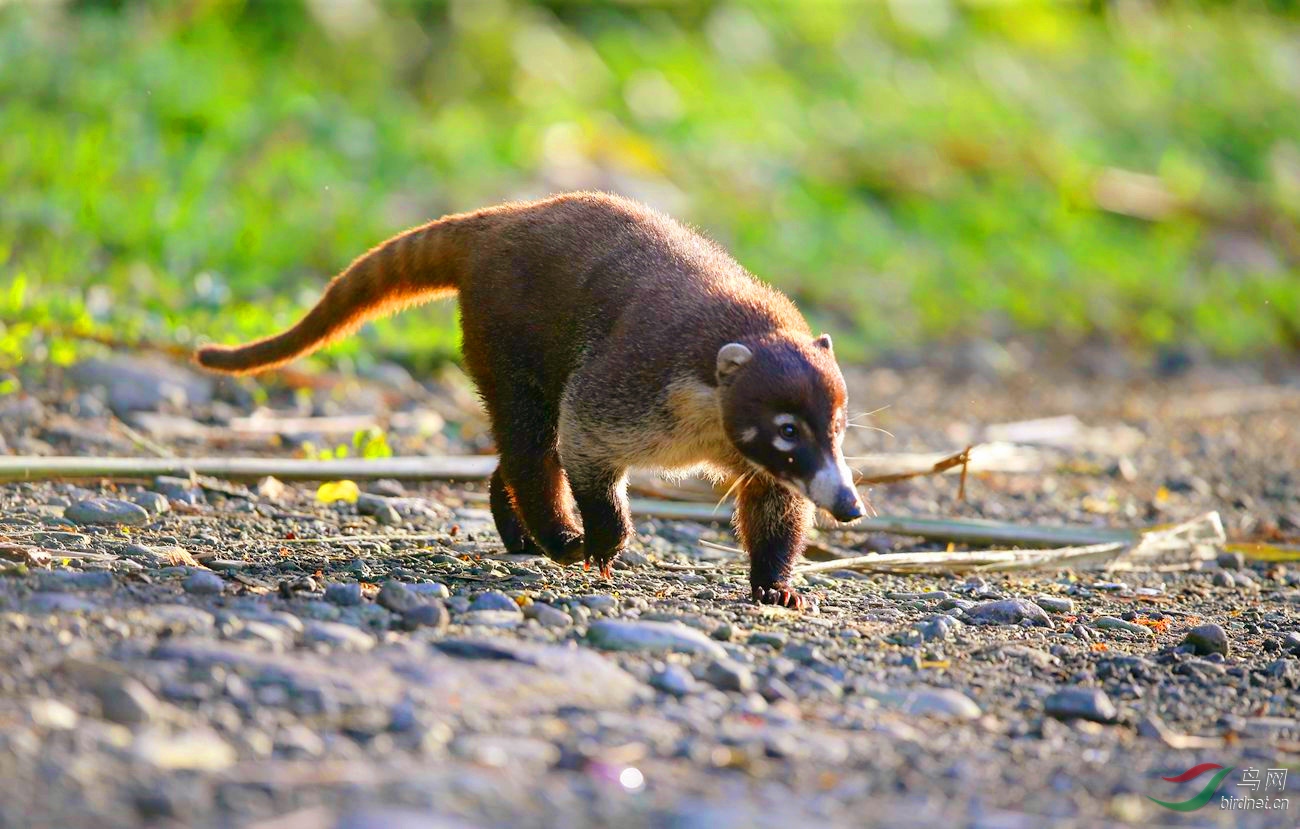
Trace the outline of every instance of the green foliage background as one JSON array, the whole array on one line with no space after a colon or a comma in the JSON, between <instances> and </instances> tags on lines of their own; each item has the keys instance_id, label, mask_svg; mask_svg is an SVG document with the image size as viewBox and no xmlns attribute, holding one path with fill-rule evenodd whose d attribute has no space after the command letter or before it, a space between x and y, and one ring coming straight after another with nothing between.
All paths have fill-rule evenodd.
<instances>
[{"instance_id":1,"label":"green foliage background","mask_svg":"<svg viewBox=\"0 0 1300 829\"><path fill-rule=\"evenodd\" d=\"M79 330L181 343L259 335L292 321L334 271L391 233L440 214L560 190L597 186L641 198L705 229L753 271L788 291L851 357L947 339L1044 330L1064 341L1097 335L1135 345L1198 342L1231 355L1300 344L1300 24L1285 3L957 3L946 0L879 2L529 4L482 0L435 4L346 0L0 4L0 360L70 360L70 341L51 330ZM454 308L411 311L331 350L329 359L426 361L455 352Z\"/></svg>"}]
</instances>

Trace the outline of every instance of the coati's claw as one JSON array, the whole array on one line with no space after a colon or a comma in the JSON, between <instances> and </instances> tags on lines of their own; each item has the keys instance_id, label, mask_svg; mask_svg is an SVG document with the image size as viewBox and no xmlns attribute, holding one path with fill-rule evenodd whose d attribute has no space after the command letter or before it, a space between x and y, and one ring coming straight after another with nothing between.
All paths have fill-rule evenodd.
<instances>
[{"instance_id":1,"label":"coati's claw","mask_svg":"<svg viewBox=\"0 0 1300 829\"><path fill-rule=\"evenodd\" d=\"M594 557L588 557L584 562L584 570L590 571L592 564L596 565L598 575L602 578L607 580L612 578L612 574L614 557L606 558L602 560Z\"/></svg>"},{"instance_id":2,"label":"coati's claw","mask_svg":"<svg viewBox=\"0 0 1300 829\"><path fill-rule=\"evenodd\" d=\"M762 586L756 585L752 587L753 599L757 604L769 604L781 606L796 610L802 610L806 607L804 598L795 590L788 585L781 584L769 586Z\"/></svg>"}]
</instances>

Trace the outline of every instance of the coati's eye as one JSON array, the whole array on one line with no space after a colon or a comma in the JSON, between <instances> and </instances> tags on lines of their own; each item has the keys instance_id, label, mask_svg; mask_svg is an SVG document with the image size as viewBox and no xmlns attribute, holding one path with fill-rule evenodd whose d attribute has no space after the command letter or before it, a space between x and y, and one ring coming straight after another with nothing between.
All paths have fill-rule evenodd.
<instances>
[{"instance_id":1,"label":"coati's eye","mask_svg":"<svg viewBox=\"0 0 1300 829\"><path fill-rule=\"evenodd\" d=\"M779 429L779 433L782 438L793 441L797 438L799 433L795 424L787 422L780 425Z\"/></svg>"}]
</instances>

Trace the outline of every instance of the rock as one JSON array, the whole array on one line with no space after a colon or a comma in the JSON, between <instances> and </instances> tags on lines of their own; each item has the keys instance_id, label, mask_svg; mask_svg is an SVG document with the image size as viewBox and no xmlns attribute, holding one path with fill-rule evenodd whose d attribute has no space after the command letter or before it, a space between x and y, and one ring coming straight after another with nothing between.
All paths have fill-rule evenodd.
<instances>
[{"instance_id":1,"label":"rock","mask_svg":"<svg viewBox=\"0 0 1300 829\"><path fill-rule=\"evenodd\" d=\"M53 730L71 730L76 727L79 719L78 713L73 709L57 700L49 699L34 699L29 706L29 713L33 723L38 727Z\"/></svg>"},{"instance_id":2,"label":"rock","mask_svg":"<svg viewBox=\"0 0 1300 829\"><path fill-rule=\"evenodd\" d=\"M1044 703L1044 713L1060 720L1081 719L1102 723L1112 723L1118 718L1118 711L1105 692L1098 688L1070 687L1063 688L1048 696Z\"/></svg>"},{"instance_id":3,"label":"rock","mask_svg":"<svg viewBox=\"0 0 1300 829\"><path fill-rule=\"evenodd\" d=\"M380 606L397 613L404 613L419 603L419 599L402 583L394 580L388 580L383 583L376 600Z\"/></svg>"},{"instance_id":4,"label":"rock","mask_svg":"<svg viewBox=\"0 0 1300 829\"><path fill-rule=\"evenodd\" d=\"M362 602L362 594L360 584L355 582L336 582L327 585L324 594L325 600L343 607L359 606Z\"/></svg>"},{"instance_id":5,"label":"rock","mask_svg":"<svg viewBox=\"0 0 1300 829\"><path fill-rule=\"evenodd\" d=\"M503 611L521 614L518 604L510 597L499 591L492 590L479 594L472 602L469 607L470 611Z\"/></svg>"},{"instance_id":6,"label":"rock","mask_svg":"<svg viewBox=\"0 0 1300 829\"><path fill-rule=\"evenodd\" d=\"M1285 633L1282 639L1282 648L1286 651L1294 655L1300 655L1300 633L1293 631Z\"/></svg>"},{"instance_id":7,"label":"rock","mask_svg":"<svg viewBox=\"0 0 1300 829\"><path fill-rule=\"evenodd\" d=\"M393 506L385 504L373 513L373 517L378 524L385 526L400 526L402 523L402 517Z\"/></svg>"},{"instance_id":8,"label":"rock","mask_svg":"<svg viewBox=\"0 0 1300 829\"><path fill-rule=\"evenodd\" d=\"M60 592L38 592L32 594L27 601L27 608L34 612L49 613L72 613L93 611L100 606L96 603L72 594Z\"/></svg>"},{"instance_id":9,"label":"rock","mask_svg":"<svg viewBox=\"0 0 1300 829\"><path fill-rule=\"evenodd\" d=\"M1211 582L1215 587L1235 588L1237 585L1232 573L1226 570L1215 570L1211 577Z\"/></svg>"},{"instance_id":10,"label":"rock","mask_svg":"<svg viewBox=\"0 0 1300 829\"><path fill-rule=\"evenodd\" d=\"M206 503L206 497L193 481L187 478L168 476L157 476L153 482L153 490L163 495L171 501L186 504L196 505Z\"/></svg>"},{"instance_id":11,"label":"rock","mask_svg":"<svg viewBox=\"0 0 1300 829\"><path fill-rule=\"evenodd\" d=\"M354 627L343 623L317 620L310 620L304 624L304 640L310 643L322 644L349 650L366 651L373 647L375 643L374 637Z\"/></svg>"},{"instance_id":12,"label":"rock","mask_svg":"<svg viewBox=\"0 0 1300 829\"><path fill-rule=\"evenodd\" d=\"M962 623L954 617L949 615L937 615L916 623L913 628L921 637L925 641L944 641L952 639L955 631L961 627Z\"/></svg>"},{"instance_id":13,"label":"rock","mask_svg":"<svg viewBox=\"0 0 1300 829\"><path fill-rule=\"evenodd\" d=\"M978 719L982 712L978 705L966 695L954 689L922 687L906 692L889 692L883 701L890 703L904 713L913 716L935 716L966 720Z\"/></svg>"},{"instance_id":14,"label":"rock","mask_svg":"<svg viewBox=\"0 0 1300 829\"><path fill-rule=\"evenodd\" d=\"M128 725L141 725L153 719L160 704L156 698L146 687L136 680L128 677L124 677L117 681L103 683L94 689L95 695L99 700L103 717L113 722Z\"/></svg>"},{"instance_id":15,"label":"rock","mask_svg":"<svg viewBox=\"0 0 1300 829\"><path fill-rule=\"evenodd\" d=\"M139 736L131 746L131 752L137 759L161 769L216 773L236 763L237 755L234 749L213 731L203 729L173 734L167 734L160 731L151 731Z\"/></svg>"},{"instance_id":16,"label":"rock","mask_svg":"<svg viewBox=\"0 0 1300 829\"><path fill-rule=\"evenodd\" d=\"M748 693L755 688L755 681L752 672L746 667L730 659L725 658L712 661L705 668L704 678L720 690Z\"/></svg>"},{"instance_id":17,"label":"rock","mask_svg":"<svg viewBox=\"0 0 1300 829\"><path fill-rule=\"evenodd\" d=\"M680 665L670 664L651 675L650 682L651 687L676 696L683 696L694 691L697 684L690 672Z\"/></svg>"},{"instance_id":18,"label":"rock","mask_svg":"<svg viewBox=\"0 0 1300 829\"><path fill-rule=\"evenodd\" d=\"M151 515L159 515L170 511L170 502L166 497L159 493L151 491L145 491L135 494L132 498L132 502L144 509Z\"/></svg>"},{"instance_id":19,"label":"rock","mask_svg":"<svg viewBox=\"0 0 1300 829\"><path fill-rule=\"evenodd\" d=\"M272 501L278 501L284 498L288 492L288 487L280 480L272 476L266 476L256 483L255 491L259 497Z\"/></svg>"},{"instance_id":20,"label":"rock","mask_svg":"<svg viewBox=\"0 0 1300 829\"><path fill-rule=\"evenodd\" d=\"M534 619L544 627L555 629L561 629L569 627L574 623L572 617L566 612L543 602L534 602L524 609L524 617Z\"/></svg>"},{"instance_id":21,"label":"rock","mask_svg":"<svg viewBox=\"0 0 1300 829\"><path fill-rule=\"evenodd\" d=\"M165 405L177 408L211 403L213 395L213 380L164 360L132 354L88 359L74 365L69 372L70 379L81 389L104 388L108 404L119 415L135 411L156 410Z\"/></svg>"},{"instance_id":22,"label":"rock","mask_svg":"<svg viewBox=\"0 0 1300 829\"><path fill-rule=\"evenodd\" d=\"M1244 570L1246 567L1246 561L1244 555L1239 551L1226 551L1217 555L1216 563L1219 567L1225 570Z\"/></svg>"},{"instance_id":23,"label":"rock","mask_svg":"<svg viewBox=\"0 0 1300 829\"><path fill-rule=\"evenodd\" d=\"M516 627L523 623L524 617L517 607L514 611L500 610L470 610L459 617L458 621L462 624L469 626L482 626L487 627L510 628Z\"/></svg>"},{"instance_id":24,"label":"rock","mask_svg":"<svg viewBox=\"0 0 1300 829\"><path fill-rule=\"evenodd\" d=\"M1073 612L1074 607L1074 603L1071 599L1064 597L1044 595L1039 595L1034 598L1035 604L1047 611L1053 613L1067 614Z\"/></svg>"},{"instance_id":25,"label":"rock","mask_svg":"<svg viewBox=\"0 0 1300 829\"><path fill-rule=\"evenodd\" d=\"M611 595L605 594L594 594L579 597L579 601L586 607L595 613L603 613L607 614L616 610L619 604L618 599Z\"/></svg>"},{"instance_id":26,"label":"rock","mask_svg":"<svg viewBox=\"0 0 1300 829\"><path fill-rule=\"evenodd\" d=\"M1219 654L1225 657L1229 655L1229 645L1226 633L1222 627L1216 624L1206 624L1194 628L1187 633L1181 645L1188 648L1197 655Z\"/></svg>"},{"instance_id":27,"label":"rock","mask_svg":"<svg viewBox=\"0 0 1300 829\"><path fill-rule=\"evenodd\" d=\"M115 580L111 572L103 571L93 571L85 572L62 570L40 572L38 579L38 586L40 590L53 592L72 591L89 591L110 589L115 586Z\"/></svg>"},{"instance_id":28,"label":"rock","mask_svg":"<svg viewBox=\"0 0 1300 829\"><path fill-rule=\"evenodd\" d=\"M150 515L145 509L138 505L127 501L104 498L92 498L87 500L77 501L65 509L64 518L79 524L140 526L149 523Z\"/></svg>"},{"instance_id":29,"label":"rock","mask_svg":"<svg viewBox=\"0 0 1300 829\"><path fill-rule=\"evenodd\" d=\"M1129 622L1115 617L1103 616L1093 620L1093 627L1104 630L1121 630L1137 636L1149 638L1154 636L1154 631L1148 627Z\"/></svg>"},{"instance_id":30,"label":"rock","mask_svg":"<svg viewBox=\"0 0 1300 829\"><path fill-rule=\"evenodd\" d=\"M1040 606L1026 599L1014 598L982 603L965 611L970 622L977 625L1026 625L1051 627L1051 621Z\"/></svg>"},{"instance_id":31,"label":"rock","mask_svg":"<svg viewBox=\"0 0 1300 829\"><path fill-rule=\"evenodd\" d=\"M225 582L221 577L209 571L201 570L193 573L184 580L182 584L184 590L188 593L195 595L216 595L224 592Z\"/></svg>"},{"instance_id":32,"label":"rock","mask_svg":"<svg viewBox=\"0 0 1300 829\"><path fill-rule=\"evenodd\" d=\"M663 652L668 651L700 654L720 659L726 657L726 651L721 646L701 632L676 622L632 621L601 619L591 624L586 637L588 642L595 647L606 650Z\"/></svg>"},{"instance_id":33,"label":"rock","mask_svg":"<svg viewBox=\"0 0 1300 829\"><path fill-rule=\"evenodd\" d=\"M410 608L403 613L401 619L401 626L408 630L412 630L423 627L432 628L436 631L441 631L446 629L450 621L450 615L442 601L435 600L426 604L418 604Z\"/></svg>"},{"instance_id":34,"label":"rock","mask_svg":"<svg viewBox=\"0 0 1300 829\"><path fill-rule=\"evenodd\" d=\"M778 631L756 631L751 634L747 642L752 645L760 645L779 650L783 648L788 640L788 636L784 632Z\"/></svg>"}]
</instances>

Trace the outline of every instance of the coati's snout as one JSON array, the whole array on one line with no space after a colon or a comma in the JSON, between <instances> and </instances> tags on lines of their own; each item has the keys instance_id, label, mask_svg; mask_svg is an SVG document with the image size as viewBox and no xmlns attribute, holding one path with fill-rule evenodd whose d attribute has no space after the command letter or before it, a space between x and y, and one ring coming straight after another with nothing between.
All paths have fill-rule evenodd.
<instances>
[{"instance_id":1,"label":"coati's snout","mask_svg":"<svg viewBox=\"0 0 1300 829\"><path fill-rule=\"evenodd\" d=\"M733 445L750 462L843 523L863 516L864 507L840 448L847 425L845 383L833 355L830 336L825 335L802 342L785 336L749 344L727 343L717 354L717 373L724 426Z\"/></svg>"}]
</instances>

